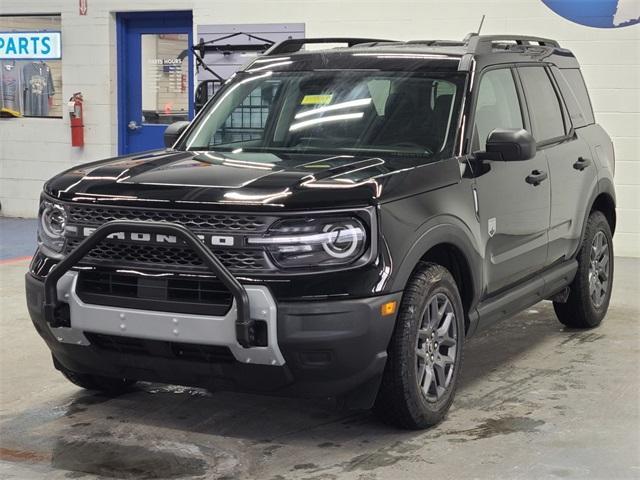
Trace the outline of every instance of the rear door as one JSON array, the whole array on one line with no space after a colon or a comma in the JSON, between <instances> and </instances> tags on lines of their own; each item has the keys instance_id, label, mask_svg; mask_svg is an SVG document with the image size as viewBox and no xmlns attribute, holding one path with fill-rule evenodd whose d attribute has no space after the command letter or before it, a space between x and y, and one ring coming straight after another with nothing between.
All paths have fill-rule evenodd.
<instances>
[{"instance_id":1,"label":"rear door","mask_svg":"<svg viewBox=\"0 0 640 480\"><path fill-rule=\"evenodd\" d=\"M590 194L593 190L596 180L596 171L589 146L580 136L580 127L584 125L584 115L580 115L575 97L569 97L561 95L560 83L556 83L554 77L563 82L564 90L570 95L570 89L557 69L554 76L548 67L540 66L520 66L518 70L527 100L529 113L534 135L538 144L538 150L545 153L547 157L551 187L551 212L550 216L548 264L552 264L562 259L572 256L580 242L582 227ZM574 129L574 123L579 127Z\"/></svg>"},{"instance_id":2,"label":"rear door","mask_svg":"<svg viewBox=\"0 0 640 480\"><path fill-rule=\"evenodd\" d=\"M510 286L541 270L546 263L550 205L550 183L547 179L536 185L527 182L527 176L548 172L547 161L544 152L539 152L534 158L524 161L486 161L475 175L476 190L482 243L485 247L484 281L486 293L491 294ZM522 103L521 95L514 70L508 66L483 71L476 89L477 94L474 117L474 131L472 139L472 151L485 150L486 139L490 132L497 128L530 128Z\"/></svg>"}]
</instances>

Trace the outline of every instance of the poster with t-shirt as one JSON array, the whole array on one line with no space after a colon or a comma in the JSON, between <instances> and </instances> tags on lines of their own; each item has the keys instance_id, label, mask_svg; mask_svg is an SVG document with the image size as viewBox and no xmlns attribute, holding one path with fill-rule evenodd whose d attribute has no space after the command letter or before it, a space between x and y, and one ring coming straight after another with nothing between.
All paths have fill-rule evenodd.
<instances>
[{"instance_id":1,"label":"poster with t-shirt","mask_svg":"<svg viewBox=\"0 0 640 480\"><path fill-rule=\"evenodd\" d=\"M21 66L14 60L2 60L0 63L0 108L7 109L22 114L23 111L22 102L23 93L22 88Z\"/></svg>"},{"instance_id":2,"label":"poster with t-shirt","mask_svg":"<svg viewBox=\"0 0 640 480\"><path fill-rule=\"evenodd\" d=\"M50 67L45 62L29 62L23 66L22 73L22 82L24 90L24 116L48 116L49 112L49 100L55 93L55 91Z\"/></svg>"}]
</instances>

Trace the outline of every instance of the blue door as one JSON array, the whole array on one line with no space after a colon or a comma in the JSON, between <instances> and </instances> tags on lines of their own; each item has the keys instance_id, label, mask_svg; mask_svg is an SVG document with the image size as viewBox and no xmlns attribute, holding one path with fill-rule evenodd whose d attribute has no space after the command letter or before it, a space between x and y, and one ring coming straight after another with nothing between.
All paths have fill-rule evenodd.
<instances>
[{"instance_id":1,"label":"blue door","mask_svg":"<svg viewBox=\"0 0 640 480\"><path fill-rule=\"evenodd\" d=\"M190 120L193 116L193 59L188 49L192 44L192 12L148 12L142 13L122 13L117 15L118 35L118 147L120 155L164 147L163 134L168 124L181 120Z\"/></svg>"}]
</instances>

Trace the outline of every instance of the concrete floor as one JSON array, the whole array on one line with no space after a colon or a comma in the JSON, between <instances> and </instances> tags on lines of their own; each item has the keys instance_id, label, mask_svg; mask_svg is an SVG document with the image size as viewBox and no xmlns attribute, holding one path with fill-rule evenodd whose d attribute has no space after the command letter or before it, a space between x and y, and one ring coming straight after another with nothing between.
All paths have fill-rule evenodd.
<instances>
[{"instance_id":1,"label":"concrete floor","mask_svg":"<svg viewBox=\"0 0 640 480\"><path fill-rule=\"evenodd\" d=\"M52 367L49 353L28 320L23 298L22 276L28 264L21 260L0 265L2 288L0 370L0 479L130 478L319 479L439 479L640 478L640 260L616 259L615 293L609 314L602 327L592 331L574 331L563 328L555 319L550 303L542 303L472 339L467 345L463 379L455 403L444 424L425 432L401 432L379 424L368 412L341 412L327 403L226 393L209 393L195 389L144 384L137 391L115 399L85 392L66 382Z\"/></svg>"}]
</instances>

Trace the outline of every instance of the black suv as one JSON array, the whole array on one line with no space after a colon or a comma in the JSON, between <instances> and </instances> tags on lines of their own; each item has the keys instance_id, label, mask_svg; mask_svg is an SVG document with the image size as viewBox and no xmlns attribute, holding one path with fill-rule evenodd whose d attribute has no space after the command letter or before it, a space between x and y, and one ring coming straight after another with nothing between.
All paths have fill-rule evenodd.
<instances>
[{"instance_id":1,"label":"black suv","mask_svg":"<svg viewBox=\"0 0 640 480\"><path fill-rule=\"evenodd\" d=\"M191 123L182 122L169 126L164 137L168 148L74 167L47 182L42 195L38 249L26 277L28 306L33 323L52 351L54 365L71 381L85 388L116 392L140 380L275 394L340 398L350 407L373 408L381 418L405 428L425 428L441 420L452 403L461 368L465 339L475 331L543 300L551 299L560 322L573 328L597 327L608 309L613 277L612 233L616 225L612 140L596 122L576 57L553 40L516 36L471 36L462 41L399 42L346 38L289 40L277 45L229 79ZM320 51L302 50L303 44L342 42L348 46Z\"/></svg>"}]
</instances>

